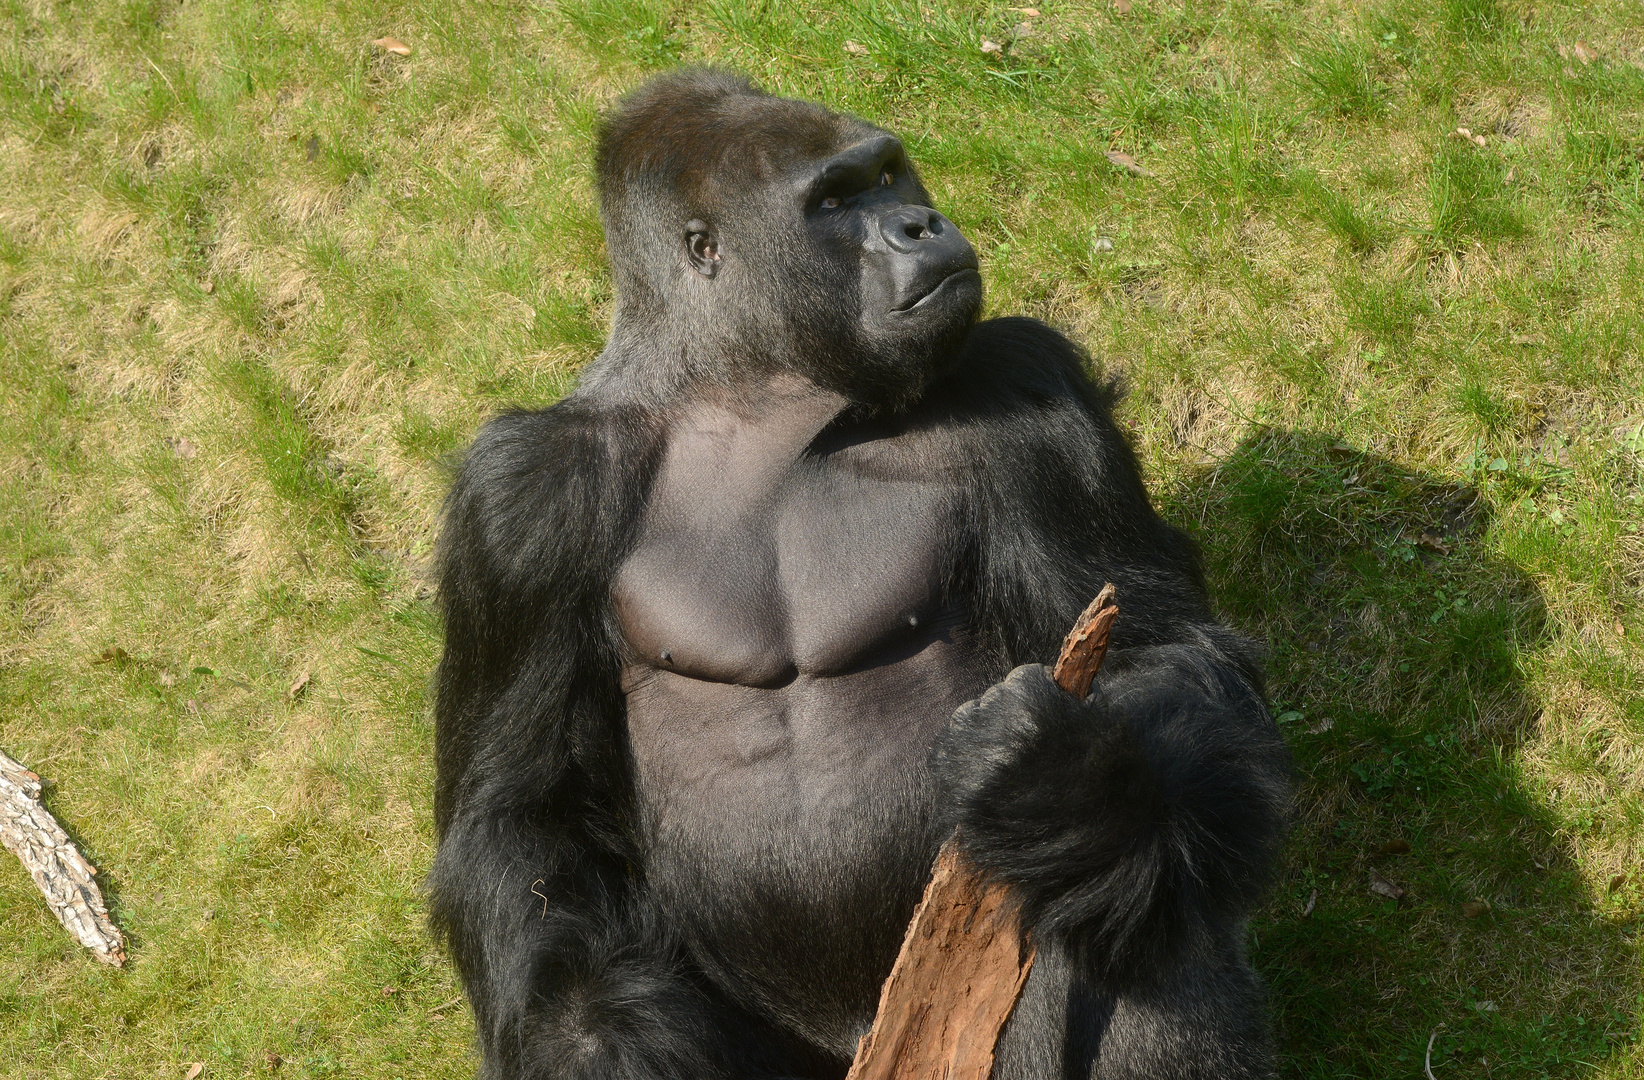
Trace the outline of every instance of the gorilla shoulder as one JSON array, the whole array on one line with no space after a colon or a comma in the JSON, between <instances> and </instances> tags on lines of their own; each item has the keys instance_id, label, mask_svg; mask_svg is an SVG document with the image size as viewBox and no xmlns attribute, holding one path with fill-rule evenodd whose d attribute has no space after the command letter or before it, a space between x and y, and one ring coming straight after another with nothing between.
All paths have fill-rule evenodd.
<instances>
[{"instance_id":1,"label":"gorilla shoulder","mask_svg":"<svg viewBox=\"0 0 1644 1080\"><path fill-rule=\"evenodd\" d=\"M610 409L578 393L545 409L505 413L485 423L469 450L447 501L442 547L447 570L468 565L478 577L495 583L540 581L542 568L561 562L592 545L611 542L609 486L630 484L649 464L658 436L655 425L638 413Z\"/></svg>"},{"instance_id":2,"label":"gorilla shoulder","mask_svg":"<svg viewBox=\"0 0 1644 1080\"><path fill-rule=\"evenodd\" d=\"M1093 381L1089 355L1081 346L1047 323L1025 316L1007 316L979 322L970 329L947 373L931 388L936 394L959 395L979 403L990 403L993 410L1008 408L1011 402L1042 404L1072 400L1105 415L1118 397L1117 380Z\"/></svg>"}]
</instances>

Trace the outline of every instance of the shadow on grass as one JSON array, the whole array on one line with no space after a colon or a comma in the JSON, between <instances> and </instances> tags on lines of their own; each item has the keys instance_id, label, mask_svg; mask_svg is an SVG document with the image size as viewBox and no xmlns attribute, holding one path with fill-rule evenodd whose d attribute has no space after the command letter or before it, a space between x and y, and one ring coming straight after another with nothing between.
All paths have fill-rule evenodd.
<instances>
[{"instance_id":1,"label":"shadow on grass","mask_svg":"<svg viewBox=\"0 0 1644 1080\"><path fill-rule=\"evenodd\" d=\"M1287 1075L1346 1077L1420 1076L1430 1035L1433 1065L1444 1077L1572 1075L1617 1054L1633 1038L1640 987L1634 948L1579 875L1556 818L1527 787L1518 768L1519 749L1535 736L1542 713L1523 682L1523 665L1549 638L1541 595L1526 575L1485 549L1488 506L1466 485L1414 472L1318 433L1266 430L1252 436L1165 500L1169 516L1193 521L1217 601L1232 622L1268 640L1274 710L1297 756L1298 794L1289 855L1268 904L1252 922L1253 958L1267 981Z\"/></svg>"}]
</instances>

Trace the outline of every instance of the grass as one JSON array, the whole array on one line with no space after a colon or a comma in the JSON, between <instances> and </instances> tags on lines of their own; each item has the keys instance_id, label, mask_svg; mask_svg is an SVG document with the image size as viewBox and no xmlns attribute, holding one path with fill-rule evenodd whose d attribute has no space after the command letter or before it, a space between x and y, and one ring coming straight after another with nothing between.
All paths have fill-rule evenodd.
<instances>
[{"instance_id":1,"label":"grass","mask_svg":"<svg viewBox=\"0 0 1644 1080\"><path fill-rule=\"evenodd\" d=\"M602 1L592 4L0 0L0 746L52 780L46 799L96 862L133 959L113 972L70 945L15 862L0 858L0 1062L16 1077L241 1076L457 1077L472 1073L471 1028L448 964L427 936L421 882L431 859L429 673L441 643L426 567L450 458L498 408L554 401L599 348L612 300L588 165L598 110L649 71L680 61L713 61L903 131L941 205L979 246L994 313L1029 312L1069 329L1130 389L1122 411L1164 513L1196 532L1225 616L1268 643L1277 711L1300 763L1295 832L1279 882L1250 927L1251 954L1269 983L1286 1076L1420 1076L1428 1038L1439 1077L1644 1076L1644 649L1644 13L1633 0L1369 0L1368 4L1191 0L1043 4L1037 16L994 4ZM1106 161L1106 150L1130 153L1153 175L1133 176ZM1397 903L1369 892L1372 872L1407 891ZM412 45L404 58L371 47L387 33Z\"/></svg>"}]
</instances>

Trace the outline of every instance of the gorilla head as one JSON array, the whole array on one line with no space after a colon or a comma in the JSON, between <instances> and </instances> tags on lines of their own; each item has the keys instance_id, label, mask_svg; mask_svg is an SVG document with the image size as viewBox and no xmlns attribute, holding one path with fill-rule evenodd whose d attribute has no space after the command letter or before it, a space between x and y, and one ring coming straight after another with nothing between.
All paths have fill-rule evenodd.
<instances>
[{"instance_id":1,"label":"gorilla head","mask_svg":"<svg viewBox=\"0 0 1644 1080\"><path fill-rule=\"evenodd\" d=\"M596 158L602 209L619 298L608 356L630 381L648 366L651 386L736 375L741 383L751 370L793 372L867 407L897 407L917 397L975 322L983 296L975 251L952 223L936 210L895 135L809 103L768 96L743 79L711 71L687 70L652 82L623 102L601 127Z\"/></svg>"}]
</instances>

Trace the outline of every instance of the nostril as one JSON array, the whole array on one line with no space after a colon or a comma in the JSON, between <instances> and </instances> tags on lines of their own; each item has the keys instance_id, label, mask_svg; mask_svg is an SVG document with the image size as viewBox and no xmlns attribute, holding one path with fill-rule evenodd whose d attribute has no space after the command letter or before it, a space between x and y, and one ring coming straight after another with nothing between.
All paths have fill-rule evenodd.
<instances>
[{"instance_id":1,"label":"nostril","mask_svg":"<svg viewBox=\"0 0 1644 1080\"><path fill-rule=\"evenodd\" d=\"M910 239L917 241L932 239L934 235L927 222L909 222L904 225L903 232Z\"/></svg>"}]
</instances>

